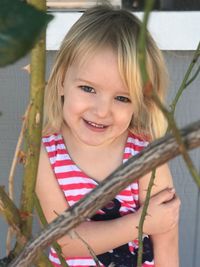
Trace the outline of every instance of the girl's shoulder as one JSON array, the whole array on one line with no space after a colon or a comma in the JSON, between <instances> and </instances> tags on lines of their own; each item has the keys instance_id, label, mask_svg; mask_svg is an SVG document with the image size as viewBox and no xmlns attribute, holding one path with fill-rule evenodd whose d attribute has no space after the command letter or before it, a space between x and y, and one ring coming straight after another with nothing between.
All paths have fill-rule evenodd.
<instances>
[{"instance_id":1,"label":"girl's shoulder","mask_svg":"<svg viewBox=\"0 0 200 267\"><path fill-rule=\"evenodd\" d=\"M128 136L132 136L132 137L141 141L144 141L149 143L151 140L151 138L149 134L141 133L136 133L130 130L129 129L129 133Z\"/></svg>"},{"instance_id":2,"label":"girl's shoulder","mask_svg":"<svg viewBox=\"0 0 200 267\"><path fill-rule=\"evenodd\" d=\"M142 148L146 147L149 143L149 142L148 138L145 138L145 136L140 136L134 133L130 132L129 132L127 141L127 145L129 146L138 147L142 149Z\"/></svg>"},{"instance_id":3,"label":"girl's shoulder","mask_svg":"<svg viewBox=\"0 0 200 267\"><path fill-rule=\"evenodd\" d=\"M47 153L49 157L55 157L58 153L62 153L62 151L65 151L65 145L64 140L61 134L57 133L52 133L54 134L46 135L42 136L42 140L41 141L43 146Z\"/></svg>"},{"instance_id":4,"label":"girl's shoulder","mask_svg":"<svg viewBox=\"0 0 200 267\"><path fill-rule=\"evenodd\" d=\"M42 143L46 146L50 144L53 144L63 142L63 138L61 134L57 133L53 133L51 134L43 135L42 138Z\"/></svg>"}]
</instances>

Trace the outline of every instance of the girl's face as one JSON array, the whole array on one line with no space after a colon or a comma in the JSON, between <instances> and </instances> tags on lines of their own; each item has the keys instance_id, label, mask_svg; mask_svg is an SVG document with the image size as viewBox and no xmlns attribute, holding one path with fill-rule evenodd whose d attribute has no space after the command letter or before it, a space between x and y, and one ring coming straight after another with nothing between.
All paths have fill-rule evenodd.
<instances>
[{"instance_id":1,"label":"girl's face","mask_svg":"<svg viewBox=\"0 0 200 267\"><path fill-rule=\"evenodd\" d=\"M129 92L122 81L118 68L117 55L110 49L103 49L96 52L81 64L76 61L69 67L64 79L63 85L59 93L64 96L63 115L64 120L71 138L74 138L83 144L94 146L99 146L108 144L114 141L120 141L126 134L131 121L133 113L133 106L131 102Z\"/></svg>"}]
</instances>

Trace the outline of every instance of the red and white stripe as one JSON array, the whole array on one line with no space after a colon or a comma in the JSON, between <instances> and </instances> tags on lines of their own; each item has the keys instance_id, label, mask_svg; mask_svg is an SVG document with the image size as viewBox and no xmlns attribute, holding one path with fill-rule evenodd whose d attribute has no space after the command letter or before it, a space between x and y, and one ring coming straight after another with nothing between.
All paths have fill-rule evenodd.
<instances>
[{"instance_id":1,"label":"red and white stripe","mask_svg":"<svg viewBox=\"0 0 200 267\"><path fill-rule=\"evenodd\" d=\"M66 200L71 207L98 185L98 182L84 174L75 164L69 155L63 139L60 134L53 134L55 135L47 136L43 137L42 140L48 154L49 159L59 185L65 196ZM134 212L138 208L139 204L139 193L138 182L134 181L133 183L119 193L116 197L121 203L120 213L122 216L129 213ZM149 144L145 141L144 141L130 133L125 147L124 152L123 163L127 161L131 157L138 153ZM66 258L67 264L71 267L83 267L96 266L95 261L90 257L78 257L74 258ZM51 262L55 267L61 266L59 259L56 253L51 247L49 257ZM137 246L137 240L129 243L129 248L132 253ZM154 266L153 262L150 263L146 262L141 266L146 267ZM99 209L98 213L102 212Z\"/></svg>"}]
</instances>

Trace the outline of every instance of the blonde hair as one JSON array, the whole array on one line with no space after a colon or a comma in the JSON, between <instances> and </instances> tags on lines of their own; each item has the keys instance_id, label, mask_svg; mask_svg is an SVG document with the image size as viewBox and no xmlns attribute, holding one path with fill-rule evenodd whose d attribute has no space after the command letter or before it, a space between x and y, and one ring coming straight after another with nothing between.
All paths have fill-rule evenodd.
<instances>
[{"instance_id":1,"label":"blonde hair","mask_svg":"<svg viewBox=\"0 0 200 267\"><path fill-rule=\"evenodd\" d=\"M133 15L126 10L116 9L107 5L102 5L88 9L72 27L64 38L56 58L54 66L52 70L46 90L45 105L44 132L49 133L59 131L63 122L62 111L63 100L59 93L59 89L62 84L66 72L69 66L75 59L84 60L98 49L107 46L111 47L116 53L118 57L119 71L122 79L129 90L132 102L134 106L134 114L130 126L131 131L141 136L148 136L152 140L161 136L166 132L166 122L162 113L152 100L145 93L146 88L142 83L138 59L138 50L137 45L141 22ZM167 75L163 57L151 36L147 32L146 47L146 66L148 74L149 83L163 103L166 90Z\"/></svg>"}]
</instances>

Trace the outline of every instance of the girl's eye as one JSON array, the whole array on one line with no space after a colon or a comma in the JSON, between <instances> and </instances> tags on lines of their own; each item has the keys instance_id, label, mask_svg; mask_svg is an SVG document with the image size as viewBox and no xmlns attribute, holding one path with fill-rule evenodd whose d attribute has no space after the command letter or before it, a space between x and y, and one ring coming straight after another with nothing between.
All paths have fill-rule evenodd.
<instances>
[{"instance_id":1,"label":"girl's eye","mask_svg":"<svg viewBox=\"0 0 200 267\"><path fill-rule=\"evenodd\" d=\"M83 92L94 93L95 92L94 88L93 88L89 86L80 86L81 90L85 91Z\"/></svg>"},{"instance_id":2,"label":"girl's eye","mask_svg":"<svg viewBox=\"0 0 200 267\"><path fill-rule=\"evenodd\" d=\"M117 96L115 99L121 102L128 103L132 102L131 101L128 97L121 96Z\"/></svg>"}]
</instances>

